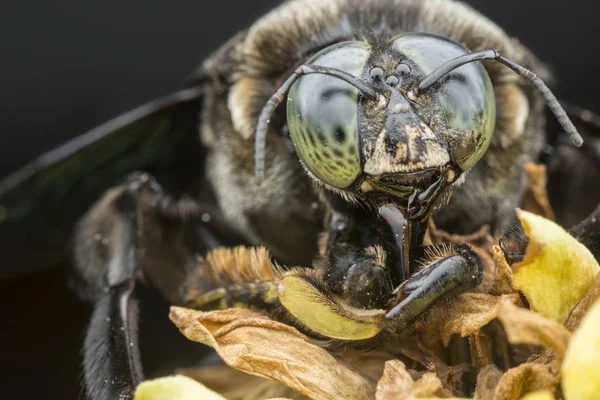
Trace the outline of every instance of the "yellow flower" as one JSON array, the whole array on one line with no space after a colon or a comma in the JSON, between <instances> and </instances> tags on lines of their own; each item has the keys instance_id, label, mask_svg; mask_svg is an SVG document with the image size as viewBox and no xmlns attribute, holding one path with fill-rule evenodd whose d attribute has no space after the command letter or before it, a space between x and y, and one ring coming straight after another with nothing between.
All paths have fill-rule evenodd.
<instances>
[{"instance_id":1,"label":"yellow flower","mask_svg":"<svg viewBox=\"0 0 600 400\"><path fill-rule=\"evenodd\" d=\"M523 397L521 400L553 400L555 399L551 392L547 391L538 391L529 394Z\"/></svg>"},{"instance_id":2,"label":"yellow flower","mask_svg":"<svg viewBox=\"0 0 600 400\"><path fill-rule=\"evenodd\" d=\"M600 331L598 328L600 325L600 301L596 301L595 303L582 320L578 328L575 332L569 344L565 358L562 367L562 382L563 390L566 400L585 400L600 399Z\"/></svg>"},{"instance_id":3,"label":"yellow flower","mask_svg":"<svg viewBox=\"0 0 600 400\"><path fill-rule=\"evenodd\" d=\"M514 287L525 295L533 310L546 317L563 324L570 312L590 288L600 267L589 250L556 224L546 219L528 212L519 210L518 215L525 232L529 238L529 242L524 260L520 263L513 266L513 281Z\"/></svg>"},{"instance_id":4,"label":"yellow flower","mask_svg":"<svg viewBox=\"0 0 600 400\"><path fill-rule=\"evenodd\" d=\"M205 400L226 400L224 397L212 391L196 381L190 378L179 375L151 380L143 382L137 387L135 394L134 400L196 400L200 399Z\"/></svg>"}]
</instances>

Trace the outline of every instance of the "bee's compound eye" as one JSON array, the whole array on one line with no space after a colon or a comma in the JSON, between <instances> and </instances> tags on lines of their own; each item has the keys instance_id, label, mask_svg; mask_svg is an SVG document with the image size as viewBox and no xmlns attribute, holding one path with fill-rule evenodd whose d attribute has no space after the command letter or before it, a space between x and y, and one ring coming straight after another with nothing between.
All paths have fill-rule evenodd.
<instances>
[{"instance_id":1,"label":"bee's compound eye","mask_svg":"<svg viewBox=\"0 0 600 400\"><path fill-rule=\"evenodd\" d=\"M357 122L359 91L353 86L337 78L326 75L311 75L299 78L290 90L287 105L287 118L291 138L297 153L304 165L316 178L329 185L339 189L344 189L351 185L361 172ZM317 54L309 63L331 67L343 70L356 76L360 76L369 53L367 45L360 42L345 42L330 47Z\"/></svg>"},{"instance_id":2,"label":"bee's compound eye","mask_svg":"<svg viewBox=\"0 0 600 400\"><path fill-rule=\"evenodd\" d=\"M446 150L450 153L451 158L464 172L474 166L483 156L487 150L494 131L496 118L496 105L493 85L483 65L478 62L468 64L456 69L439 80L435 89L426 93L439 108L447 124ZM431 73L444 63L469 52L463 45L450 39L425 33L403 33L391 40L392 47L402 55L404 61L396 66L396 72L401 76L403 71L412 69L412 76L420 75L424 77ZM414 92L410 91L406 96L414 100Z\"/></svg>"}]
</instances>

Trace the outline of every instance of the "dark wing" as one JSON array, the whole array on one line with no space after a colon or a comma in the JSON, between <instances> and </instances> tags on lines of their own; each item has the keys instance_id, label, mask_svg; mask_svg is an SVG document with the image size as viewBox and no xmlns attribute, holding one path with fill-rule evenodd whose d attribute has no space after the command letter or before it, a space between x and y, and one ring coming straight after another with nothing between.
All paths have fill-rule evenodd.
<instances>
[{"instance_id":1,"label":"dark wing","mask_svg":"<svg viewBox=\"0 0 600 400\"><path fill-rule=\"evenodd\" d=\"M169 190L182 190L197 177L187 172L199 172L195 165L203 158L198 136L198 124L202 87L198 86L180 91L142 106L120 116L86 133L47 153L6 178L0 182L0 277L24 273L36 269L52 266L64 259L68 242L75 222L100 195L103 191L119 182L127 173L138 170L144 170L165 178L160 182Z\"/></svg>"},{"instance_id":2,"label":"dark wing","mask_svg":"<svg viewBox=\"0 0 600 400\"><path fill-rule=\"evenodd\" d=\"M563 106L585 141L580 148L573 146L570 140L553 118L549 118L548 127L549 147L544 160L548 168L548 190L551 202L559 223L567 228L576 225L590 214L600 202L600 116L580 107L562 102Z\"/></svg>"}]
</instances>

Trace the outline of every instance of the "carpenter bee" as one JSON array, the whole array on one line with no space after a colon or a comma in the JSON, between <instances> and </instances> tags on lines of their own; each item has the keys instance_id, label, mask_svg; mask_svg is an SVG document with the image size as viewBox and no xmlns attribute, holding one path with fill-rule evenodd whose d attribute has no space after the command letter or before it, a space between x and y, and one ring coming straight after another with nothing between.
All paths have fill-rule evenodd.
<instances>
[{"instance_id":1,"label":"carpenter bee","mask_svg":"<svg viewBox=\"0 0 600 400\"><path fill-rule=\"evenodd\" d=\"M423 240L429 219L449 232L468 233L488 224L497 235L507 229L525 190L524 163L539 160L546 140L544 110L546 103L576 145L582 145L581 137L542 79L530 71L545 72L543 66L529 50L507 36L500 28L464 4L449 0L296 0L285 2L229 41L195 71L186 88L120 116L49 153L0 182L0 240L2 253L16 267L54 262L71 237L77 290L81 297L95 304L84 346L85 386L90 399L129 398L143 375L137 343L135 282L141 278L152 283L170 303L210 307L243 303L264 309L315 336L357 343L385 334L400 334L417 317L441 301L476 287L482 278L481 260L467 245L425 250ZM247 277L237 282L213 253L203 263L205 279L198 279L197 256L221 246L265 246L279 263L303 268L250 273L239 266L239 276ZM580 234L597 238L594 224L581 226ZM32 252L16 254L17 243L29 242Z\"/></svg>"}]
</instances>

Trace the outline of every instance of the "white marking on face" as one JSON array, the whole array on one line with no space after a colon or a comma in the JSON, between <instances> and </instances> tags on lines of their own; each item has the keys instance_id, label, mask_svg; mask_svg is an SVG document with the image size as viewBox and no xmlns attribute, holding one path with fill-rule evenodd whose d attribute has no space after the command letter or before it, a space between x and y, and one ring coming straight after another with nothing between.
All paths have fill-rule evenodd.
<instances>
[{"instance_id":1,"label":"white marking on face","mask_svg":"<svg viewBox=\"0 0 600 400\"><path fill-rule=\"evenodd\" d=\"M372 153L366 161L364 167L364 172L373 175L378 175L386 173L419 171L426 168L437 167L445 165L450 161L450 157L447 151L436 141L432 140L422 141L422 146L421 151L417 152L415 141L425 133L417 126L406 126L405 130L407 137L407 143L400 142L396 143L396 150L393 155L388 152L385 140L388 132L384 128L379 135L376 142Z\"/></svg>"}]
</instances>

